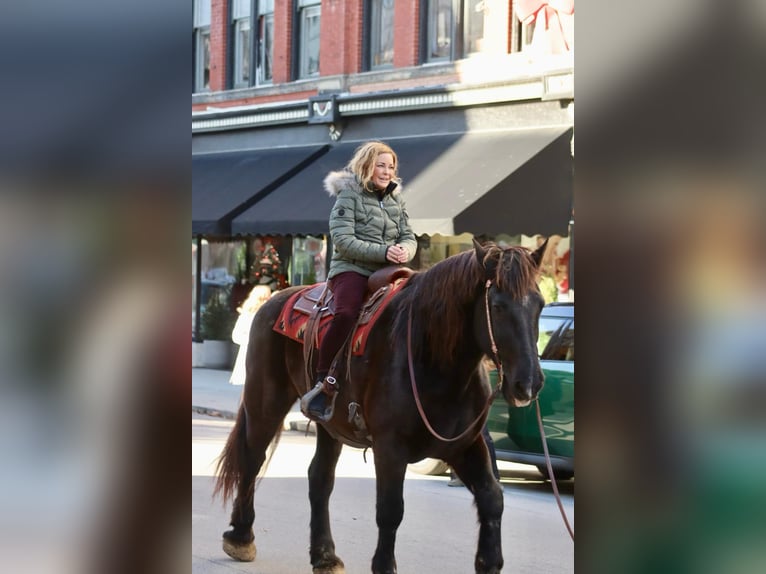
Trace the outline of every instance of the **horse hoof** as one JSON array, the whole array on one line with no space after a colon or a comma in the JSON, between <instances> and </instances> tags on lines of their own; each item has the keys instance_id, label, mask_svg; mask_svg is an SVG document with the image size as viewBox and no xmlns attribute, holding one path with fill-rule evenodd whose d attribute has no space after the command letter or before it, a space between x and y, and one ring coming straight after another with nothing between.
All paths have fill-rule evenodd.
<instances>
[{"instance_id":1,"label":"horse hoof","mask_svg":"<svg viewBox=\"0 0 766 574\"><path fill-rule=\"evenodd\" d=\"M255 560L256 554L256 547L253 542L237 544L225 538L223 540L223 549L225 553L237 561L250 562Z\"/></svg>"},{"instance_id":2,"label":"horse hoof","mask_svg":"<svg viewBox=\"0 0 766 574\"><path fill-rule=\"evenodd\" d=\"M318 567L313 568L312 573L315 574L345 574L345 567L343 563L339 561L339 563L331 565Z\"/></svg>"}]
</instances>

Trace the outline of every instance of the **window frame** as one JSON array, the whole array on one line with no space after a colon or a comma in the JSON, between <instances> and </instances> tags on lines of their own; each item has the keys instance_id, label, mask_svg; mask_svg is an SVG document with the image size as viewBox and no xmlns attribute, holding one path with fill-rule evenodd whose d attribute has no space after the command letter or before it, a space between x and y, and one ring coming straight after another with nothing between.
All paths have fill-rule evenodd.
<instances>
[{"instance_id":1,"label":"window frame","mask_svg":"<svg viewBox=\"0 0 766 574\"><path fill-rule=\"evenodd\" d=\"M438 37L437 27L432 18L432 10L443 0L424 0L424 48L423 52L424 58L424 63L439 63L453 61L456 52L455 39L457 27L456 21L456 4L460 4L460 0L446 0L445 4L449 4L450 8L451 20L448 30L447 38L449 39L448 55L442 56L431 56L431 47L433 35Z\"/></svg>"},{"instance_id":2,"label":"window frame","mask_svg":"<svg viewBox=\"0 0 766 574\"><path fill-rule=\"evenodd\" d=\"M294 37L294 79L309 79L319 77L320 73L321 31L321 0L298 0L295 4L295 21L297 25ZM309 55L307 49L306 35L308 34L306 21L315 16L319 18L319 49L317 53L317 71L314 73L308 73L308 67Z\"/></svg>"},{"instance_id":3,"label":"window frame","mask_svg":"<svg viewBox=\"0 0 766 574\"><path fill-rule=\"evenodd\" d=\"M469 58L481 54L483 50L468 51L468 46L470 35L468 27L472 21L471 12L477 0L422 0L421 5L421 63L428 64L450 62ZM431 45L438 40L433 37L438 35L438 26L435 21L437 13L436 8L441 4L448 5L451 17L447 32L444 37L449 40L448 54L439 56L432 55ZM482 39L486 37L485 18L482 24Z\"/></svg>"},{"instance_id":4,"label":"window frame","mask_svg":"<svg viewBox=\"0 0 766 574\"><path fill-rule=\"evenodd\" d=\"M192 87L193 93L204 93L210 91L210 30L211 8L211 0L193 0L193 64ZM205 82L205 72L207 69L207 82Z\"/></svg>"},{"instance_id":5,"label":"window frame","mask_svg":"<svg viewBox=\"0 0 766 574\"><path fill-rule=\"evenodd\" d=\"M365 49L364 58L366 70L377 70L390 69L394 67L394 35L395 0L368 0L365 3ZM382 45L382 31L384 19L383 14L386 9L383 3L391 1L390 9L391 41L391 58L390 62L379 64L374 63L376 55L380 53L380 50L376 50L376 42L379 49ZM376 3L381 10L376 11Z\"/></svg>"},{"instance_id":6,"label":"window frame","mask_svg":"<svg viewBox=\"0 0 766 574\"><path fill-rule=\"evenodd\" d=\"M232 65L232 87L235 89L248 87L253 85L252 79L253 41L252 34L253 34L251 18L249 16L233 20L232 25L233 46ZM242 61L246 53L249 56L247 68L247 79L242 76L245 69ZM238 41L241 39L241 32L245 30L248 32L247 39L244 44Z\"/></svg>"},{"instance_id":7,"label":"window frame","mask_svg":"<svg viewBox=\"0 0 766 574\"><path fill-rule=\"evenodd\" d=\"M233 0L229 2L230 26L229 38L227 42L229 67L227 78L230 89L238 89L273 84L274 14L274 0L245 0L239 3L240 10L238 14ZM245 49L249 58L247 69L248 79L244 80L242 62ZM240 33L243 29L247 29L249 34L244 47L240 40ZM268 33L269 45L265 39Z\"/></svg>"},{"instance_id":8,"label":"window frame","mask_svg":"<svg viewBox=\"0 0 766 574\"><path fill-rule=\"evenodd\" d=\"M476 7L471 4L483 2L481 21L482 21L482 34L480 38L484 40L486 31L485 26L486 22L485 15L487 0L463 0L463 7L462 11L463 17L462 21L463 23L461 31L462 37L462 58L468 58L483 53L482 49L471 51L468 48L471 35L469 29L472 21L474 21L471 15L475 13L475 9L471 9Z\"/></svg>"},{"instance_id":9,"label":"window frame","mask_svg":"<svg viewBox=\"0 0 766 574\"><path fill-rule=\"evenodd\" d=\"M257 48L255 77L256 76L256 85L269 85L273 83L273 60L274 38L274 5L271 1L271 11L262 13L258 12L256 17L257 27L255 39ZM267 49L266 42L267 36L270 40L270 49ZM267 61L270 74L267 78L265 72L267 68ZM267 35L267 30L271 33Z\"/></svg>"},{"instance_id":10,"label":"window frame","mask_svg":"<svg viewBox=\"0 0 766 574\"><path fill-rule=\"evenodd\" d=\"M519 19L516 12L516 7L514 6L511 16L511 53L522 53L526 51L530 48L534 34L535 22L528 24L523 24Z\"/></svg>"}]
</instances>

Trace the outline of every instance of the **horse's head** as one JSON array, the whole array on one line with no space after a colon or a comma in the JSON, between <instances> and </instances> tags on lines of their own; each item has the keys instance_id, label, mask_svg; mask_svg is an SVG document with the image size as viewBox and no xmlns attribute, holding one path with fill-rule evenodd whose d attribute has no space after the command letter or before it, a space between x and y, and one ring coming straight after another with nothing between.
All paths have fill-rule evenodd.
<instances>
[{"instance_id":1,"label":"horse's head","mask_svg":"<svg viewBox=\"0 0 766 574\"><path fill-rule=\"evenodd\" d=\"M508 403L517 406L525 406L536 398L543 385L544 378L539 362L537 347L539 317L545 302L536 283L537 271L548 241L534 252L520 247L501 248L493 245L485 248L474 240L476 257L484 270L485 280L485 291L476 303L475 322L476 336L483 351L501 365L503 378L502 392Z\"/></svg>"}]
</instances>

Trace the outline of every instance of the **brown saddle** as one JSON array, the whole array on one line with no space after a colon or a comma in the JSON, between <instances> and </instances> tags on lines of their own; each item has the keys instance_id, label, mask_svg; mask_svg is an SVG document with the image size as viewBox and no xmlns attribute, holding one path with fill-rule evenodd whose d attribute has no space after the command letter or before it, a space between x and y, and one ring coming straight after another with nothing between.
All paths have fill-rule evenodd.
<instances>
[{"instance_id":1,"label":"brown saddle","mask_svg":"<svg viewBox=\"0 0 766 574\"><path fill-rule=\"evenodd\" d=\"M384 288L400 279L408 278L415 273L412 269L406 267L388 266L377 271L368 278L367 292L358 324L366 324L375 313L385 294ZM334 299L333 294L327 283L320 283L303 291L293 305L294 310L308 315L321 317L333 315L335 311Z\"/></svg>"},{"instance_id":2,"label":"brown saddle","mask_svg":"<svg viewBox=\"0 0 766 574\"><path fill-rule=\"evenodd\" d=\"M286 302L280 315L274 325L274 330L303 344L304 373L307 392L311 388L313 381L312 373L313 351L318 347L335 310L333 294L326 283L321 283L297 292ZM349 342L342 348L331 367L331 373L338 376L339 363L345 355L349 362L352 354L362 356L371 329L377 318L395 294L415 272L406 267L388 266L374 273L368 280L367 294L356 325L351 334ZM344 385L347 407L349 411L348 420L353 426L353 439L346 435L344 441L358 447L370 447L370 442L360 405L357 401L358 392L354 390L352 381L344 381L352 384Z\"/></svg>"}]
</instances>

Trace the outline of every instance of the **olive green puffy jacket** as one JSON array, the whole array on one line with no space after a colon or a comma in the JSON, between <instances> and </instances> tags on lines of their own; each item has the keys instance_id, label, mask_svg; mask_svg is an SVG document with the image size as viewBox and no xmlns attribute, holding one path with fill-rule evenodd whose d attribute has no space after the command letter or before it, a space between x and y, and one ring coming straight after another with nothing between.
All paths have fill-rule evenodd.
<instances>
[{"instance_id":1,"label":"olive green puffy jacket","mask_svg":"<svg viewBox=\"0 0 766 574\"><path fill-rule=\"evenodd\" d=\"M414 257L417 246L416 238L410 226L400 187L386 193L380 202L374 193L363 189L350 171L338 171L329 173L324 182L325 188L330 195L337 197L329 219L330 234L333 244L333 250L328 279L343 272L352 271L368 276L377 270L393 263L386 260L386 248L397 243L406 249L409 262Z\"/></svg>"}]
</instances>

